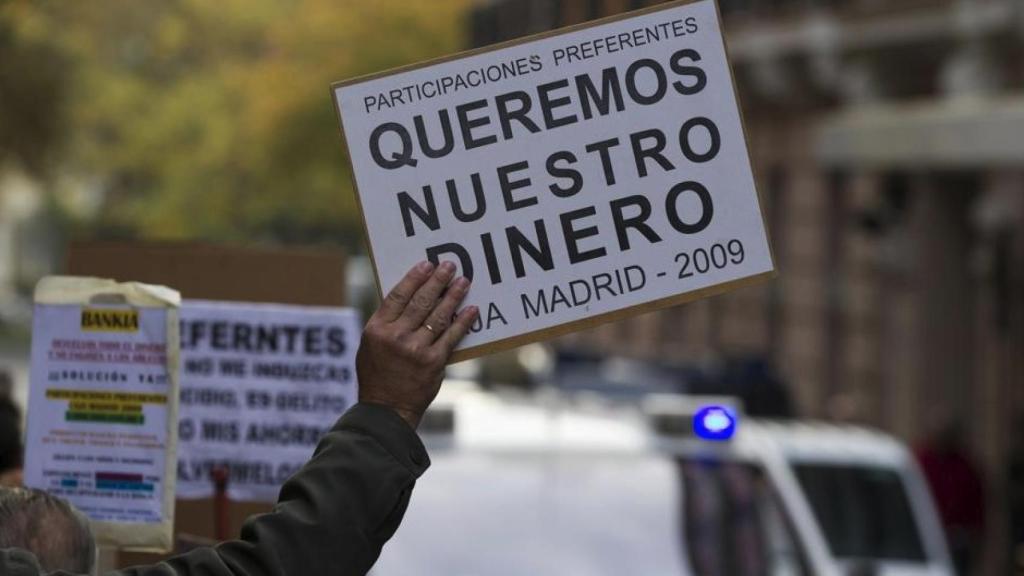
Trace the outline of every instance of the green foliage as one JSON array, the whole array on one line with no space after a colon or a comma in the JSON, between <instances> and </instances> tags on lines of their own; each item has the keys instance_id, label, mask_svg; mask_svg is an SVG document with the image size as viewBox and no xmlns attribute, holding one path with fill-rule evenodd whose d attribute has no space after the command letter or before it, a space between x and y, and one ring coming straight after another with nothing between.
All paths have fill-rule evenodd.
<instances>
[{"instance_id":1,"label":"green foliage","mask_svg":"<svg viewBox=\"0 0 1024 576\"><path fill-rule=\"evenodd\" d=\"M361 227L329 88L331 82L457 51L461 46L465 0L161 0L13 1L0 5L0 24L7 23L19 45L39 47L70 63L57 74L63 83L52 93L64 96L59 128L66 141L61 168L101 182L107 193L102 217L95 224L96 235L161 238L266 239L300 242L339 241L351 244L361 238ZM0 58L0 80L16 68Z\"/></svg>"},{"instance_id":2,"label":"green foliage","mask_svg":"<svg viewBox=\"0 0 1024 576\"><path fill-rule=\"evenodd\" d=\"M15 162L36 176L46 176L63 141L61 129L63 120L64 76L67 71L67 62L56 48L42 40L22 38L14 25L15 9L6 2L0 1L0 167Z\"/></svg>"}]
</instances>

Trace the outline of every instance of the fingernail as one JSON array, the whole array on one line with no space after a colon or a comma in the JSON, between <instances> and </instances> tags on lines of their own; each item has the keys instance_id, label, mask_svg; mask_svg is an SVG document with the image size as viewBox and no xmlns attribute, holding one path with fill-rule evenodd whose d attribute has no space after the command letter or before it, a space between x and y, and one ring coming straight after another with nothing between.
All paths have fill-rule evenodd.
<instances>
[{"instance_id":1,"label":"fingernail","mask_svg":"<svg viewBox=\"0 0 1024 576\"><path fill-rule=\"evenodd\" d=\"M466 277L460 277L456 279L454 284L456 288L460 290L464 290L468 289L470 282Z\"/></svg>"},{"instance_id":2,"label":"fingernail","mask_svg":"<svg viewBox=\"0 0 1024 576\"><path fill-rule=\"evenodd\" d=\"M479 310L480 309L476 306L470 306L469 309L469 314L474 316L478 314Z\"/></svg>"},{"instance_id":3,"label":"fingernail","mask_svg":"<svg viewBox=\"0 0 1024 576\"><path fill-rule=\"evenodd\" d=\"M440 268L442 272L446 273L453 273L455 270L455 264L449 261L441 262Z\"/></svg>"},{"instance_id":4,"label":"fingernail","mask_svg":"<svg viewBox=\"0 0 1024 576\"><path fill-rule=\"evenodd\" d=\"M434 264L429 261L421 261L417 266L417 270L421 272L430 272L434 268Z\"/></svg>"}]
</instances>

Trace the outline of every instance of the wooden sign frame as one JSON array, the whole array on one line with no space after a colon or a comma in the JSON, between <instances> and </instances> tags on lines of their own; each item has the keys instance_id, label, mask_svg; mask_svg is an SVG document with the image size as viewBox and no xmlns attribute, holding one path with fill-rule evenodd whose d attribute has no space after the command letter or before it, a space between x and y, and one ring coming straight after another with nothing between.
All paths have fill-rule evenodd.
<instances>
[{"instance_id":1,"label":"wooden sign frame","mask_svg":"<svg viewBox=\"0 0 1024 576\"><path fill-rule=\"evenodd\" d=\"M719 24L718 31L723 43L731 85L736 101L740 124L744 139L743 144L755 183L754 188L763 225L772 269L765 272L595 315L493 341L456 351L450 358L449 363L462 361L613 322L654 311L687 303L767 281L777 276L776 261L765 217L762 199L757 183L757 174L751 157L749 139L729 54L728 43L724 35L722 15L718 0L712 0ZM564 35L646 14L652 14L699 2L704 0L674 0L659 5L647 7L482 47L332 83L330 89L348 162L353 168L351 172L352 184L363 225L363 232L377 284L378 295L383 299L383 289L370 237L343 119L336 92L340 88L469 57L488 53L530 42Z\"/></svg>"}]
</instances>

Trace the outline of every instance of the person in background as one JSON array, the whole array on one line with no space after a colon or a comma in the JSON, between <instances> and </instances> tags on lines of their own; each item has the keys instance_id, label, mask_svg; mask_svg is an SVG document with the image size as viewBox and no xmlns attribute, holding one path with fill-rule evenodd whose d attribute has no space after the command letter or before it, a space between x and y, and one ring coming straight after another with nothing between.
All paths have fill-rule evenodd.
<instances>
[{"instance_id":1,"label":"person in background","mask_svg":"<svg viewBox=\"0 0 1024 576\"><path fill-rule=\"evenodd\" d=\"M122 576L331 576L366 575L401 522L416 480L430 466L429 458L415 431L425 410L438 393L448 359L479 313L472 305L455 314L469 287L469 280L455 277L455 265L423 262L412 269L387 296L365 326L356 362L360 399L321 440L311 460L284 484L273 512L248 519L239 539L210 548L199 548L156 565L130 568L113 573ZM57 527L29 523L9 540L0 540L0 576L31 576L81 573L81 566L45 566L41 561L44 554L25 533L36 530L48 537ZM0 509L9 516L24 512L24 504ZM32 501L34 497L7 496L8 501ZM0 526L8 522L0 515Z\"/></svg>"},{"instance_id":2,"label":"person in background","mask_svg":"<svg viewBox=\"0 0 1024 576\"><path fill-rule=\"evenodd\" d=\"M13 380L7 371L0 369L0 486L17 486L21 484L21 478L23 451L21 436L21 417L20 410L11 397L13 385Z\"/></svg>"},{"instance_id":3,"label":"person in background","mask_svg":"<svg viewBox=\"0 0 1024 576\"><path fill-rule=\"evenodd\" d=\"M961 428L945 411L933 410L929 417L928 433L921 444L915 449L915 454L930 488L944 528L955 569L962 576L970 574L978 555L982 541L984 528L984 493L981 475L964 445Z\"/></svg>"}]
</instances>

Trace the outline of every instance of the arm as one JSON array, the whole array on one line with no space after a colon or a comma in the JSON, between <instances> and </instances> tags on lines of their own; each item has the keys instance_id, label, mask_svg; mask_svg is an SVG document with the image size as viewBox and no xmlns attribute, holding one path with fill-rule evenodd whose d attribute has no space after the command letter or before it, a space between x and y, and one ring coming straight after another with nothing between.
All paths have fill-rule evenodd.
<instances>
[{"instance_id":1,"label":"arm","mask_svg":"<svg viewBox=\"0 0 1024 576\"><path fill-rule=\"evenodd\" d=\"M364 575L376 560L385 542L394 534L405 512L414 483L430 463L414 429L439 390L445 365L458 342L467 333L478 312L475 306L454 314L469 289L468 279L454 279L455 266L447 262L435 268L425 261L416 267L390 292L365 327L357 357L360 403L350 409L321 441L312 459L285 483L273 512L251 518L243 528L241 538L212 548L198 549L153 566L133 568L114 573L123 576L269 576ZM0 575L37 576L42 572L31 553L15 550L0 550Z\"/></svg>"},{"instance_id":2,"label":"arm","mask_svg":"<svg viewBox=\"0 0 1024 576\"><path fill-rule=\"evenodd\" d=\"M125 576L173 576L199 574L250 575L313 575L317 574L362 575L374 564L384 544L395 532L406 508L415 481L429 465L426 452L412 428L390 408L371 404L358 404L346 413L320 443L312 459L282 487L278 503L271 513L251 518L242 529L241 539L210 548L198 549L154 566L129 569L122 572Z\"/></svg>"},{"instance_id":3,"label":"arm","mask_svg":"<svg viewBox=\"0 0 1024 576\"><path fill-rule=\"evenodd\" d=\"M437 395L450 353L468 331L477 311L473 306L455 316L455 310L468 291L469 281L461 277L453 282L455 266L447 262L436 268L425 262L416 267L387 295L379 310L367 322L357 356L357 372L360 385L360 403L348 411L322 440L310 462L285 483L273 512L250 519L242 529L241 539L209 549L199 549L157 565L125 570L124 576L263 576L364 575L370 570L387 540L394 534L406 510L415 481L429 465L428 455L414 431L424 411Z\"/></svg>"},{"instance_id":4,"label":"arm","mask_svg":"<svg viewBox=\"0 0 1024 576\"><path fill-rule=\"evenodd\" d=\"M200 548L155 565L127 569L116 573L122 576L250 576L331 574L342 576L366 574L377 558L384 544L394 533L405 511L415 481L430 464L426 452L411 426L390 408L373 404L357 404L351 408L321 440L311 460L283 485L277 504L272 512L250 518L243 527L240 539L224 543L214 548ZM0 550L0 574L7 576L38 576L43 573L34 556L25 550ZM62 571L50 576L69 576Z\"/></svg>"}]
</instances>

